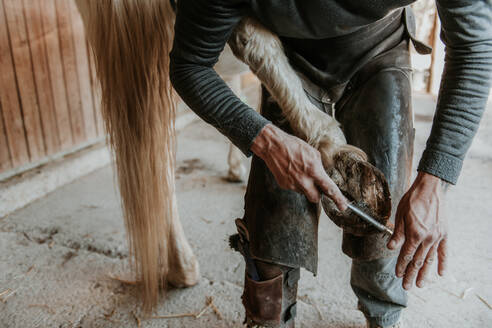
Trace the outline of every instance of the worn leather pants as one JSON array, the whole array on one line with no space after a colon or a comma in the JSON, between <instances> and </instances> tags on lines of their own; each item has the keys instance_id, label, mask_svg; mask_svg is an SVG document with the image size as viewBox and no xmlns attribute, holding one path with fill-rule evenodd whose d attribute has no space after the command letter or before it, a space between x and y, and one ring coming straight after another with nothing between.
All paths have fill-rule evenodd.
<instances>
[{"instance_id":1,"label":"worn leather pants","mask_svg":"<svg viewBox=\"0 0 492 328\"><path fill-rule=\"evenodd\" d=\"M326 91L305 81L305 90L314 104L331 116L334 103L336 119L340 122L348 143L359 147L368 154L369 161L383 172L389 184L392 197L393 218L399 201L408 188L412 165L414 131L411 104L411 73L407 40L403 40L398 46L374 58L353 76L349 82ZM252 162L245 202L245 212L243 223L249 233L250 253L254 259L284 268L305 268L313 273L317 273L317 244L319 205L310 202L301 194L280 188L263 161L254 155ZM359 307L372 326L388 327L398 321L401 310L406 306L407 298L400 281L395 275L396 254L386 248L387 239L380 234L360 237L344 233L342 250L353 259L351 277L351 285L359 301ZM282 116L280 109L264 88L262 94L262 114L285 131L292 132ZM277 327L288 327L282 321Z\"/></svg>"}]
</instances>

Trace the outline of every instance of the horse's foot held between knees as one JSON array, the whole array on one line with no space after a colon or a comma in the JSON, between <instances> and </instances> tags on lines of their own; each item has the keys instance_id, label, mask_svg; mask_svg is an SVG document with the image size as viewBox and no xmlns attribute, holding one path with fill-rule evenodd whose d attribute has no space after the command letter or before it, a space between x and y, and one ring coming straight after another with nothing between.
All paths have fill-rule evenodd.
<instances>
[{"instance_id":1,"label":"horse's foot held between knees","mask_svg":"<svg viewBox=\"0 0 492 328\"><path fill-rule=\"evenodd\" d=\"M329 177L335 182L347 199L371 215L383 224L387 224L389 218L391 213L391 198L388 184L382 172L367 161L367 157L363 151L353 146L347 145L337 151L333 157L333 166L328 171ZM330 218L347 232L356 235L365 235L379 232L375 228L369 225L350 210L343 212L338 211L334 203L328 197L323 197L322 203L325 211Z\"/></svg>"},{"instance_id":2,"label":"horse's foot held between knees","mask_svg":"<svg viewBox=\"0 0 492 328\"><path fill-rule=\"evenodd\" d=\"M195 285L199 282L200 278L199 264L194 255L191 259L189 259L185 266L171 266L168 273L167 278L168 284L176 288L183 288L190 287Z\"/></svg>"}]
</instances>

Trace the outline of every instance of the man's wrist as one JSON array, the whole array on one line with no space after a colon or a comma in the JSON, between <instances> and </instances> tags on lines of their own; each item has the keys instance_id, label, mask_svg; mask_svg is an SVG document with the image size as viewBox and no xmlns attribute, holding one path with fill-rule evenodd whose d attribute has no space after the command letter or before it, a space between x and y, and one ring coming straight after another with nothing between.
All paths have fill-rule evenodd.
<instances>
[{"instance_id":1,"label":"man's wrist","mask_svg":"<svg viewBox=\"0 0 492 328\"><path fill-rule=\"evenodd\" d=\"M424 185L431 186L437 188L438 185L440 189L440 190L444 192L448 190L450 184L446 181L442 179L441 178L431 174L423 171L419 171L416 180L416 182L420 183Z\"/></svg>"},{"instance_id":2,"label":"man's wrist","mask_svg":"<svg viewBox=\"0 0 492 328\"><path fill-rule=\"evenodd\" d=\"M261 158L265 158L264 157L271 147L273 141L279 138L277 129L273 124L267 124L262 128L260 132L253 141L252 146L251 144L250 150L257 156Z\"/></svg>"}]
</instances>

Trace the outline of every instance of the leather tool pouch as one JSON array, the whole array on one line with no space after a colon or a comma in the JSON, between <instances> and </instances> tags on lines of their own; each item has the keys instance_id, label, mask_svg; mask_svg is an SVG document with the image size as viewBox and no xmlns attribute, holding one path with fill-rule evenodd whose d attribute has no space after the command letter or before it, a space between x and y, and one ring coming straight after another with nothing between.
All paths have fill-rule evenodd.
<instances>
[{"instance_id":1,"label":"leather tool pouch","mask_svg":"<svg viewBox=\"0 0 492 328\"><path fill-rule=\"evenodd\" d=\"M282 295L283 273L272 279L264 281L255 281L249 278L246 273L245 282L245 288L242 298L243 304L246 310L246 315L248 319L268 326L275 326L279 325L281 321L282 303Z\"/></svg>"}]
</instances>

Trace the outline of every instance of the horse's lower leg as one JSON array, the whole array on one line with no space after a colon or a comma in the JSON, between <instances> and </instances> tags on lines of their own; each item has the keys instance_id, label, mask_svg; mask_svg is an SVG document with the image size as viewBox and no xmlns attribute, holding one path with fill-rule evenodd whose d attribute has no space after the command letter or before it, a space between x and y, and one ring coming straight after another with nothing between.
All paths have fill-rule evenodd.
<instances>
[{"instance_id":1,"label":"horse's lower leg","mask_svg":"<svg viewBox=\"0 0 492 328\"><path fill-rule=\"evenodd\" d=\"M283 50L281 42L276 36L254 19L245 18L237 27L229 40L229 44L235 55L249 66L282 109L283 114L290 125L295 135L303 139L311 145L322 152L323 163L327 169L332 166L332 157L339 147L346 145L346 141L337 121L332 117L321 111L311 102L305 93L300 79L290 64Z\"/></svg>"},{"instance_id":2,"label":"horse's lower leg","mask_svg":"<svg viewBox=\"0 0 492 328\"><path fill-rule=\"evenodd\" d=\"M198 263L188 242L182 228L178 213L176 196L174 194L173 201L173 211L169 241L169 257L168 261L169 265L169 269L167 277L167 282L174 287L188 287L197 284L200 276Z\"/></svg>"},{"instance_id":3,"label":"horse's lower leg","mask_svg":"<svg viewBox=\"0 0 492 328\"><path fill-rule=\"evenodd\" d=\"M231 143L229 148L228 161L229 168L227 176L227 180L233 182L239 182L243 181L246 174L246 168L243 162L244 156L240 150L235 146Z\"/></svg>"},{"instance_id":4,"label":"horse's lower leg","mask_svg":"<svg viewBox=\"0 0 492 328\"><path fill-rule=\"evenodd\" d=\"M246 175L246 168L244 164L244 156L240 150L235 146L231 143L229 148L228 161L229 168L227 176L227 180L233 182L239 182L243 181ZM241 98L242 91L241 80L239 73L234 75L224 76L224 80L228 85L236 94L236 95Z\"/></svg>"}]
</instances>

